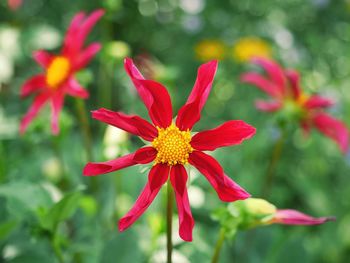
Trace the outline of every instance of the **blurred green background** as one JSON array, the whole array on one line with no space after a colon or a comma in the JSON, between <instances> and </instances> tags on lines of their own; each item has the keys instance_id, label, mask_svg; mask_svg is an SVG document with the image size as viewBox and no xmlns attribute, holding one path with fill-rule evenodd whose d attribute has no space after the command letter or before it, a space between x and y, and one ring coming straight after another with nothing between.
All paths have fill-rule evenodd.
<instances>
[{"instance_id":1,"label":"blurred green background","mask_svg":"<svg viewBox=\"0 0 350 263\"><path fill-rule=\"evenodd\" d=\"M165 192L161 192L157 199L133 227L123 233L118 232L116 221L126 213L136 199L146 180L146 170L137 166L93 179L82 177L82 170L87 160L77 112L79 106L73 98L67 98L60 121L61 131L59 136L51 136L49 124L49 110L43 110L24 136L19 136L18 129L19 121L30 105L32 99L20 100L19 94L20 87L27 78L41 70L31 57L31 52L40 48L58 52L66 29L75 13L82 10L88 12L103 7L107 12L89 36L89 41L100 41L104 47L88 67L79 73L78 77L92 95L86 102L87 111L103 107L113 110L139 114L147 119L147 113L123 69L123 57L132 56L146 76L162 82L171 94L175 112L184 103L194 83L197 67L205 60L213 56L221 59L212 92L202 114L202 120L194 127L197 131L212 128L230 119L241 119L257 128L257 135L239 146L217 150L214 155L221 163L227 174L254 196L259 197L274 144L279 135L273 116L258 112L254 107L254 100L265 96L255 88L239 83L239 75L251 68L238 55L250 47L236 47L240 41L253 38L259 42L266 54L288 67L296 68L301 72L303 88L310 92L319 92L336 100L337 104L331 110L332 114L350 125L350 1L312 0L219 1L197 0L107 0L100 1L66 0L23 0L23 4L16 10L8 9L7 1L1 0L0 8L0 262L56 262L55 256L61 248L65 262L164 262L165 244ZM225 243L220 262L350 262L350 154L343 156L333 142L314 131L306 139L296 125L290 125L280 161L277 166L275 182L268 200L280 208L292 208L316 216L335 215L338 221L315 227L270 226L238 234L235 241ZM182 242L174 228L175 247L174 262L210 262L220 225L209 216L216 208L224 207L209 184L195 169L191 168L190 201L196 223L193 243ZM139 140L89 118L93 141L93 161L104 161L133 151L143 144ZM174 227L178 224L174 216ZM98 187L92 191L92 184Z\"/></svg>"}]
</instances>

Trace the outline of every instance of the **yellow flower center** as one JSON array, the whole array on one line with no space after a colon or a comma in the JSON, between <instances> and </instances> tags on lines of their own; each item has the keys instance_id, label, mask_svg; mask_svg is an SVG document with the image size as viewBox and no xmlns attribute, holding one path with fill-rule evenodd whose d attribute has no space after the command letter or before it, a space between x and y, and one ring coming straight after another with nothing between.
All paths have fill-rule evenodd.
<instances>
[{"instance_id":1,"label":"yellow flower center","mask_svg":"<svg viewBox=\"0 0 350 263\"><path fill-rule=\"evenodd\" d=\"M307 95L303 93L298 97L298 99L296 101L297 105L301 106L305 105L304 104L308 99L309 98L308 95Z\"/></svg>"},{"instance_id":2,"label":"yellow flower center","mask_svg":"<svg viewBox=\"0 0 350 263\"><path fill-rule=\"evenodd\" d=\"M58 56L53 59L51 63L47 69L46 76L46 81L48 85L49 86L54 89L55 89L67 79L71 66L69 60L66 58L62 56Z\"/></svg>"},{"instance_id":3,"label":"yellow flower center","mask_svg":"<svg viewBox=\"0 0 350 263\"><path fill-rule=\"evenodd\" d=\"M158 137L153 140L152 145L158 152L155 160L155 164L161 163L170 165L183 164L187 164L188 162L189 155L193 150L190 144L191 139L191 135L189 130L185 131L180 131L178 127L177 128L175 124L171 124L168 128L161 128L157 127L158 131Z\"/></svg>"}]
</instances>

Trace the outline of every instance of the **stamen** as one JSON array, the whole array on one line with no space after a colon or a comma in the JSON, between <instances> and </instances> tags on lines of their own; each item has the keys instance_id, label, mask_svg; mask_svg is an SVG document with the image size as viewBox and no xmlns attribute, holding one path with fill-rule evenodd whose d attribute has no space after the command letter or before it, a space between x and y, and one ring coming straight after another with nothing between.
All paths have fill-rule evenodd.
<instances>
[{"instance_id":1,"label":"stamen","mask_svg":"<svg viewBox=\"0 0 350 263\"><path fill-rule=\"evenodd\" d=\"M193 150L190 144L191 139L191 135L189 130L185 131L180 131L178 127L177 128L175 124L171 124L168 128L161 128L157 127L158 131L158 137L153 140L152 145L158 152L155 160L155 164L161 163L170 165L183 164L187 164L188 162L189 155Z\"/></svg>"},{"instance_id":2,"label":"stamen","mask_svg":"<svg viewBox=\"0 0 350 263\"><path fill-rule=\"evenodd\" d=\"M62 56L56 56L52 61L48 68L47 67L46 79L47 85L54 89L55 89L67 79L70 69L71 68L70 61L66 58Z\"/></svg>"}]
</instances>

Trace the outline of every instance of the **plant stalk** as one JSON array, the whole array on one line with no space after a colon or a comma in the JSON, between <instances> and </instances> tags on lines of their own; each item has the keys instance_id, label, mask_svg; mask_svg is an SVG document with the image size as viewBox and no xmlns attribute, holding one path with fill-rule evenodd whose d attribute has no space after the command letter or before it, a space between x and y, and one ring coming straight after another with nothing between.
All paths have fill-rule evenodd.
<instances>
[{"instance_id":1,"label":"plant stalk","mask_svg":"<svg viewBox=\"0 0 350 263\"><path fill-rule=\"evenodd\" d=\"M167 186L167 217L166 215L167 221L167 263L172 263L172 252L173 248L172 241L172 226L173 206L173 192L172 187L170 181L168 181Z\"/></svg>"},{"instance_id":2,"label":"plant stalk","mask_svg":"<svg viewBox=\"0 0 350 263\"><path fill-rule=\"evenodd\" d=\"M213 255L211 262L212 263L217 263L219 262L219 258L223 243L224 243L225 239L225 231L222 227L219 233L219 237L216 243Z\"/></svg>"}]
</instances>

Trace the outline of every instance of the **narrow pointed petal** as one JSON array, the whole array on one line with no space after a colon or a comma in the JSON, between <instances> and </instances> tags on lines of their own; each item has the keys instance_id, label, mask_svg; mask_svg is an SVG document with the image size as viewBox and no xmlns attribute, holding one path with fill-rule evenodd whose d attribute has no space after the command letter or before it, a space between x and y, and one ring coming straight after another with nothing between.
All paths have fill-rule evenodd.
<instances>
[{"instance_id":1,"label":"narrow pointed petal","mask_svg":"<svg viewBox=\"0 0 350 263\"><path fill-rule=\"evenodd\" d=\"M52 61L54 57L54 55L52 55L49 53L43 50L38 50L40 51L34 51L33 53L33 57L34 59L41 67L46 68L49 66Z\"/></svg>"},{"instance_id":2,"label":"narrow pointed petal","mask_svg":"<svg viewBox=\"0 0 350 263\"><path fill-rule=\"evenodd\" d=\"M73 69L77 71L86 66L95 55L99 52L101 48L101 44L97 43L91 43L86 49L81 52L78 58L74 62L74 64Z\"/></svg>"},{"instance_id":3,"label":"narrow pointed petal","mask_svg":"<svg viewBox=\"0 0 350 263\"><path fill-rule=\"evenodd\" d=\"M195 151L190 154L189 163L198 169L198 171L202 173L213 187L217 193L220 199L225 202L232 202L238 200L243 200L251 196L248 193L231 179L231 178L224 174L223 170L219 163L212 157L202 152L198 151Z\"/></svg>"},{"instance_id":4,"label":"narrow pointed petal","mask_svg":"<svg viewBox=\"0 0 350 263\"><path fill-rule=\"evenodd\" d=\"M257 87L270 96L274 98L280 98L280 96L279 91L277 86L269 80L259 74L254 72L249 72L251 73L246 73L241 75L240 80L241 82L253 85Z\"/></svg>"},{"instance_id":5,"label":"narrow pointed petal","mask_svg":"<svg viewBox=\"0 0 350 263\"><path fill-rule=\"evenodd\" d=\"M302 93L302 91L300 85L300 77L298 72L294 70L286 70L285 72L285 76L286 76L289 82L289 86L291 89L292 94L295 99L298 99Z\"/></svg>"},{"instance_id":6,"label":"narrow pointed petal","mask_svg":"<svg viewBox=\"0 0 350 263\"><path fill-rule=\"evenodd\" d=\"M270 80L275 84L279 91L280 96L281 95L286 94L287 90L286 89L286 81L283 69L275 62L272 60L260 57L259 57L252 59L252 63L259 65L265 70Z\"/></svg>"},{"instance_id":7,"label":"narrow pointed petal","mask_svg":"<svg viewBox=\"0 0 350 263\"><path fill-rule=\"evenodd\" d=\"M40 110L43 106L48 100L49 98L49 94L47 93L43 93L41 94L40 94L35 97L33 102L28 111L25 115L21 121L20 126L20 133L23 134L26 130L28 126L37 115Z\"/></svg>"},{"instance_id":8,"label":"narrow pointed petal","mask_svg":"<svg viewBox=\"0 0 350 263\"><path fill-rule=\"evenodd\" d=\"M91 113L93 118L111 125L124 130L135 135L140 137L148 141L153 141L154 138L156 138L158 133L156 128L151 124L147 121L140 117L135 115L127 115L123 113L119 112L115 112L102 108Z\"/></svg>"},{"instance_id":9,"label":"narrow pointed petal","mask_svg":"<svg viewBox=\"0 0 350 263\"><path fill-rule=\"evenodd\" d=\"M153 201L157 195L161 187L167 182L169 175L169 166L164 164L158 164L152 168L150 172L148 177L148 181L134 205L128 213L124 217L120 219L119 224L119 231L124 231L134 223L144 212L150 205Z\"/></svg>"},{"instance_id":10,"label":"narrow pointed petal","mask_svg":"<svg viewBox=\"0 0 350 263\"><path fill-rule=\"evenodd\" d=\"M340 148L343 153L345 154L349 147L349 132L345 124L329 115L325 113L321 112L317 113L313 116L312 121L313 125L322 133L336 142Z\"/></svg>"},{"instance_id":11,"label":"narrow pointed petal","mask_svg":"<svg viewBox=\"0 0 350 263\"><path fill-rule=\"evenodd\" d=\"M73 18L66 33L63 45L63 48L62 53L66 54L67 55L71 53L71 50L74 44L74 40L82 23L86 16L84 12L78 12Z\"/></svg>"},{"instance_id":12,"label":"narrow pointed petal","mask_svg":"<svg viewBox=\"0 0 350 263\"><path fill-rule=\"evenodd\" d=\"M336 217L325 217L315 218L295 210L287 209L283 209L285 210L277 210L277 211L274 217L271 221L271 223L285 224L288 225L315 225L322 224L329 221L334 221Z\"/></svg>"},{"instance_id":13,"label":"narrow pointed petal","mask_svg":"<svg viewBox=\"0 0 350 263\"><path fill-rule=\"evenodd\" d=\"M44 75L36 75L28 80L24 83L21 89L21 97L25 97L33 93L34 92L39 91L46 87L46 79Z\"/></svg>"},{"instance_id":14,"label":"narrow pointed petal","mask_svg":"<svg viewBox=\"0 0 350 263\"><path fill-rule=\"evenodd\" d=\"M186 241L192 241L192 233L194 225L194 221L192 215L189 202L187 188L186 186L188 177L185 169L183 165L177 165L172 167L170 174L170 180L174 190L178 210L179 218L179 233L181 238Z\"/></svg>"},{"instance_id":15,"label":"narrow pointed petal","mask_svg":"<svg viewBox=\"0 0 350 263\"><path fill-rule=\"evenodd\" d=\"M145 105L148 110L150 117L152 121L155 125L163 128L167 128L171 124L172 120L172 106L170 97L165 87L161 85L161 84L151 80L145 80L141 73L139 71L130 58L126 58L124 62L124 66L126 71L133 83L138 93Z\"/></svg>"},{"instance_id":16,"label":"narrow pointed petal","mask_svg":"<svg viewBox=\"0 0 350 263\"><path fill-rule=\"evenodd\" d=\"M257 100L255 103L256 108L261 111L268 112L273 112L277 111L281 109L283 105L281 102L277 101L269 101Z\"/></svg>"},{"instance_id":17,"label":"narrow pointed petal","mask_svg":"<svg viewBox=\"0 0 350 263\"><path fill-rule=\"evenodd\" d=\"M83 173L84 176L96 176L102 174L113 172L124 168L138 164L145 164L151 162L155 159L157 152L153 147L144 147L139 149L135 152L118 158L116 159L105 162L92 163L88 163L84 168Z\"/></svg>"},{"instance_id":18,"label":"narrow pointed petal","mask_svg":"<svg viewBox=\"0 0 350 263\"><path fill-rule=\"evenodd\" d=\"M315 96L311 96L304 104L304 108L305 107L308 109L325 108L329 107L333 105L334 105L334 101L330 99L326 98L317 95L313 95Z\"/></svg>"},{"instance_id":19,"label":"narrow pointed petal","mask_svg":"<svg viewBox=\"0 0 350 263\"><path fill-rule=\"evenodd\" d=\"M64 94L62 93L58 93L53 96L52 97L51 103L52 113L51 123L52 131L53 134L56 135L59 133L59 116L63 106L64 100Z\"/></svg>"},{"instance_id":20,"label":"narrow pointed petal","mask_svg":"<svg viewBox=\"0 0 350 263\"><path fill-rule=\"evenodd\" d=\"M191 92L185 105L179 110L176 122L177 127L181 130L191 130L195 123L200 120L200 114L206 102L212 87L213 82L217 69L219 63L215 60L214 60L200 66L197 73L197 77L193 88Z\"/></svg>"},{"instance_id":21,"label":"narrow pointed petal","mask_svg":"<svg viewBox=\"0 0 350 263\"><path fill-rule=\"evenodd\" d=\"M67 83L66 88L66 93L71 96L80 98L85 99L87 99L89 96L89 92L79 84L77 80L73 78L70 78Z\"/></svg>"},{"instance_id":22,"label":"narrow pointed petal","mask_svg":"<svg viewBox=\"0 0 350 263\"><path fill-rule=\"evenodd\" d=\"M245 140L251 138L255 134L256 130L255 128L242 121L238 120L231 120L211 130L199 132L192 137L191 144L194 149L202 151L212 151L220 147L235 145L242 143L244 139Z\"/></svg>"}]
</instances>

